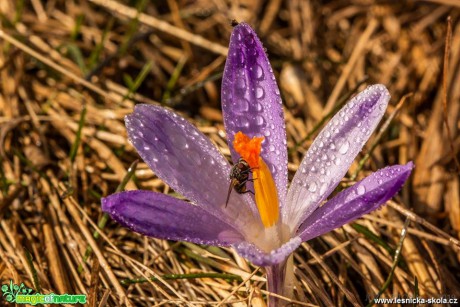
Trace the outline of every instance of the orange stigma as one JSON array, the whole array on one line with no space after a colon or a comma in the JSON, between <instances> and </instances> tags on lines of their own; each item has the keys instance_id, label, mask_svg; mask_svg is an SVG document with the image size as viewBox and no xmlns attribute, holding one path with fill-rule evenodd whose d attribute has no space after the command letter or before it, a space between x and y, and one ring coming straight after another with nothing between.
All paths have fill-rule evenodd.
<instances>
[{"instance_id":1,"label":"orange stigma","mask_svg":"<svg viewBox=\"0 0 460 307\"><path fill-rule=\"evenodd\" d=\"M236 152L245 160L246 160L251 168L255 168L259 167L259 160L261 149L261 144L264 139L263 137L254 137L251 139L246 135L239 130L234 137L233 146Z\"/></svg>"},{"instance_id":2,"label":"orange stigma","mask_svg":"<svg viewBox=\"0 0 460 307\"><path fill-rule=\"evenodd\" d=\"M279 206L276 186L269 168L260 155L262 146L263 137L255 137L251 138L240 131L235 134L233 142L233 146L235 150L242 158L248 162L249 166L253 169L254 189L255 199L262 222L266 229L276 224L279 218Z\"/></svg>"}]
</instances>

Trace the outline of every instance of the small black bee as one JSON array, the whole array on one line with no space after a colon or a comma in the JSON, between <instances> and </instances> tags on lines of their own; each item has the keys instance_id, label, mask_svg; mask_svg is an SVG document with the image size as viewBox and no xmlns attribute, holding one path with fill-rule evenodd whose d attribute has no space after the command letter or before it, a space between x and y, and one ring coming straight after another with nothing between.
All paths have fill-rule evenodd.
<instances>
[{"instance_id":1,"label":"small black bee","mask_svg":"<svg viewBox=\"0 0 460 307\"><path fill-rule=\"evenodd\" d=\"M236 164L232 168L229 177L231 181L229 188L225 207L227 207L231 192L233 187L237 193L241 194L250 193L254 194L254 191L247 190L246 185L247 181L253 181L253 179L249 179L249 175L252 173L252 169L249 165L247 161L242 158L240 158Z\"/></svg>"}]
</instances>

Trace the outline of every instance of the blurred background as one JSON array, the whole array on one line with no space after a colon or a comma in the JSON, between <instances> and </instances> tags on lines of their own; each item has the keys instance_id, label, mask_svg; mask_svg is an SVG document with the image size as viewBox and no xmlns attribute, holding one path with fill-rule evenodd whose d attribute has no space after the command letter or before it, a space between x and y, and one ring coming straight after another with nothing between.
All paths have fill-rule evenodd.
<instances>
[{"instance_id":1,"label":"blurred background","mask_svg":"<svg viewBox=\"0 0 460 307\"><path fill-rule=\"evenodd\" d=\"M381 124L344 179L342 188L384 166L414 161L416 166L410 181L399 195L381 210L333 232L303 244L295 254L296 295L294 305L365 305L380 291L383 297L420 295L424 297L460 296L460 189L459 185L460 115L460 0L398 1L350 0L187 1L39 0L1 0L0 10L0 283L22 283L43 293L87 293L90 306L215 305L262 306L266 291L263 271L253 266L230 249L145 238L104 219L100 209L100 198L115 192L124 178L130 180L121 186L127 189L149 189L177 196L141 160L131 178L127 168L139 157L127 140L123 120L137 102L161 105L175 110L198 126L229 157L220 108L220 86L233 19L249 23L257 32L266 49L283 97L288 138L290 179L319 130L344 102L370 84L383 83L392 95L388 110ZM99 222L103 229L102 235L93 235ZM404 227L408 234L401 245L401 231ZM157 278L149 282L135 280L152 276ZM399 262L394 261L396 251L401 251Z\"/></svg>"}]
</instances>

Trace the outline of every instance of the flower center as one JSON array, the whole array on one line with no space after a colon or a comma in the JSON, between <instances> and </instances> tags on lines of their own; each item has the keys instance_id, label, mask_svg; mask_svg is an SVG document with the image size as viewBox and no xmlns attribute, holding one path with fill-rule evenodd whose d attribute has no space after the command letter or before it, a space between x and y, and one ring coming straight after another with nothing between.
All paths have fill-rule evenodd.
<instances>
[{"instance_id":1,"label":"flower center","mask_svg":"<svg viewBox=\"0 0 460 307\"><path fill-rule=\"evenodd\" d=\"M264 138L262 137L253 137L252 139L240 131L235 134L233 142L233 146L236 152L248 163L252 170L255 199L258 210L263 224L265 228L271 227L277 223L279 218L279 206L276 186L269 168L260 155L261 149L261 144Z\"/></svg>"}]
</instances>

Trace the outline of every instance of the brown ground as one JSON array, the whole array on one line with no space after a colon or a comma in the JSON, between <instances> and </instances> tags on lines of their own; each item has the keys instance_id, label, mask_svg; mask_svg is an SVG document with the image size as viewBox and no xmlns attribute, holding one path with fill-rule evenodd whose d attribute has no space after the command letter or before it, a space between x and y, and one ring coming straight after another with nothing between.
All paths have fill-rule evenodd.
<instances>
[{"instance_id":1,"label":"brown ground","mask_svg":"<svg viewBox=\"0 0 460 307\"><path fill-rule=\"evenodd\" d=\"M109 221L99 239L92 238L96 225L101 218L100 198L114 192L138 155L127 141L123 118L139 102L159 104L173 108L193 122L227 154L220 107L220 82L231 28L230 19L246 21L253 25L267 49L282 91L287 121L290 171L294 173L320 122L335 106L367 84L382 83L389 87L392 97L385 119L392 119L379 139L376 132L344 181L358 179L385 165L415 161L416 169L401 193L383 209L322 237L303 244L295 254L296 305L366 305L370 297L384 289L382 297L419 294L424 297L455 296L460 299L460 223L459 178L460 38L460 2L456 0L408 1L341 0L321 1L296 0L240 1L192 1L34 0L28 1L0 0L0 61L0 284L21 283L45 293L88 293L90 306L215 305L234 302L234 306L263 306L262 299L266 294L263 270L252 266L231 250L151 239L128 231ZM172 193L141 161L126 189L149 189ZM156 275L157 281L126 285L123 280ZM394 249L402 251L399 265L392 265ZM227 279L209 277L206 273L228 273ZM409 232L403 244L399 244L403 227ZM85 262L84 255L89 245L94 250ZM449 35L447 17L451 16L452 40ZM172 278L167 274L183 274Z\"/></svg>"}]
</instances>

